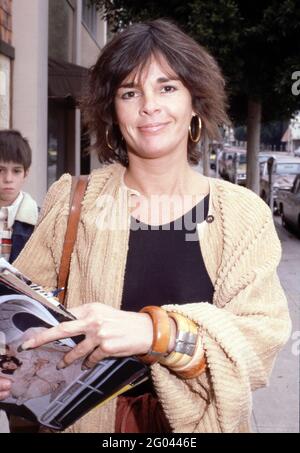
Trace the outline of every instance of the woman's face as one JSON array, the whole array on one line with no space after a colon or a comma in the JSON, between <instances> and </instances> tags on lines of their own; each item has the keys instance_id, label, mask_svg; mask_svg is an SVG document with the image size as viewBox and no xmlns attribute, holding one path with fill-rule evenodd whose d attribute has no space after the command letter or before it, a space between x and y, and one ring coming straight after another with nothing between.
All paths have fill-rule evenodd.
<instances>
[{"instance_id":1,"label":"woman's face","mask_svg":"<svg viewBox=\"0 0 300 453\"><path fill-rule=\"evenodd\" d=\"M122 83L117 92L115 100L115 110L119 127L126 142L128 151L143 158L151 159L174 153L187 153L188 130L191 119L194 113L192 107L192 100L189 92L163 58L158 60L153 57L139 78L129 75Z\"/></svg>"},{"instance_id":2,"label":"woman's face","mask_svg":"<svg viewBox=\"0 0 300 453\"><path fill-rule=\"evenodd\" d=\"M19 367L18 366L15 362L11 361L7 361L2 364L2 368L5 370L15 370Z\"/></svg>"}]
</instances>

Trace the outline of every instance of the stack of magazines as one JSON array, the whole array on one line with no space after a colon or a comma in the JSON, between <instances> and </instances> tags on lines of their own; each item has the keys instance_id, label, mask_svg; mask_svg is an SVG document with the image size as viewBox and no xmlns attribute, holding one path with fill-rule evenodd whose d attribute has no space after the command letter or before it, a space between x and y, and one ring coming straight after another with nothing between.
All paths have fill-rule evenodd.
<instances>
[{"instance_id":1,"label":"stack of magazines","mask_svg":"<svg viewBox=\"0 0 300 453\"><path fill-rule=\"evenodd\" d=\"M56 430L63 430L96 406L103 404L148 379L149 368L135 357L117 358L107 358L101 361L92 370L82 370L82 360L78 360L65 369L57 370L56 366L65 354L79 342L84 337L76 337L56 341L32 350L22 351L21 346L25 340L41 329L49 328L74 318L58 301L53 295L34 283L7 262L1 257L0 262L0 376L12 380L12 389L10 397L0 402L0 408L11 414L18 415Z\"/></svg>"}]
</instances>

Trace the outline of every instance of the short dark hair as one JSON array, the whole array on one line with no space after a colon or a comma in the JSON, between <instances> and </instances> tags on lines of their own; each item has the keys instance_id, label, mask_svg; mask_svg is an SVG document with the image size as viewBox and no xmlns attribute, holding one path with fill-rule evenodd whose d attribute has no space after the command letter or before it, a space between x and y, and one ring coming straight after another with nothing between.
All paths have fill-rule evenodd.
<instances>
[{"instance_id":1,"label":"short dark hair","mask_svg":"<svg viewBox=\"0 0 300 453\"><path fill-rule=\"evenodd\" d=\"M5 355L1 355L0 358L0 368L2 368L1 372L3 373L1 374L13 374L15 370L11 370L3 368L4 363L10 362L14 362L19 368L22 364L22 362L17 358L13 356Z\"/></svg>"},{"instance_id":2,"label":"short dark hair","mask_svg":"<svg viewBox=\"0 0 300 453\"><path fill-rule=\"evenodd\" d=\"M30 168L32 160L32 152L29 144L27 139L21 135L20 131L9 129L11 130L0 130L0 160L4 162L13 162L22 165L26 171Z\"/></svg>"},{"instance_id":3,"label":"short dark hair","mask_svg":"<svg viewBox=\"0 0 300 453\"><path fill-rule=\"evenodd\" d=\"M189 91L192 98L193 107L202 120L202 135L212 139L220 139L219 126L229 123L226 108L225 83L218 65L212 56L194 40L169 21L159 19L150 22L140 23L132 25L116 36L103 49L96 63L89 71L89 80L86 94L81 103L84 121L90 134L95 137L95 144L90 148L96 150L100 163L118 161L127 166L127 154L125 145L118 127L114 124L115 120L114 99L118 88L123 80L131 73L135 71L139 76L144 67L149 63L151 56L163 57ZM195 144L189 139L188 146L188 157L190 162L195 164L199 162L200 156ZM111 150L108 146L106 140L106 127L111 129L116 150Z\"/></svg>"}]
</instances>

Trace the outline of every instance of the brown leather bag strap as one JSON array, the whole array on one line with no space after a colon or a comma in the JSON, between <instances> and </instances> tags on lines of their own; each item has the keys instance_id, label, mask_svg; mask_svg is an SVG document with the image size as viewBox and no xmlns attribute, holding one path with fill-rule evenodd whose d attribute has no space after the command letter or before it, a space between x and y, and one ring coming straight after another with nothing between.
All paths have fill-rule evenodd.
<instances>
[{"instance_id":1,"label":"brown leather bag strap","mask_svg":"<svg viewBox=\"0 0 300 453\"><path fill-rule=\"evenodd\" d=\"M88 183L88 176L82 176L78 177L72 177L72 183L70 195L70 209L66 232L64 242L60 266L58 278L58 289L65 288L59 292L58 298L61 304L65 305L65 298L67 287L69 274L71 257L76 239L81 210L81 205Z\"/></svg>"}]
</instances>

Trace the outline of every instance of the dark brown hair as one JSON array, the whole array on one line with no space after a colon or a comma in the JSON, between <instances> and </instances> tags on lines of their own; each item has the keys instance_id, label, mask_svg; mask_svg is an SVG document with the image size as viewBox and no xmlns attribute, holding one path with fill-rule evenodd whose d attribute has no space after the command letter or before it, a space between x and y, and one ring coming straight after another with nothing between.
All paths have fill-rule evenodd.
<instances>
[{"instance_id":1,"label":"dark brown hair","mask_svg":"<svg viewBox=\"0 0 300 453\"><path fill-rule=\"evenodd\" d=\"M4 162L13 162L21 165L24 167L24 171L27 171L31 165L32 153L30 146L26 138L23 137L19 131L15 130L0 130L0 160Z\"/></svg>"},{"instance_id":2,"label":"dark brown hair","mask_svg":"<svg viewBox=\"0 0 300 453\"><path fill-rule=\"evenodd\" d=\"M0 358L0 366L2 374L8 374L13 375L16 370L5 369L4 366L5 362L6 363L12 362L19 367L22 365L22 362L17 358L13 356L5 355L1 355Z\"/></svg>"},{"instance_id":3,"label":"dark brown hair","mask_svg":"<svg viewBox=\"0 0 300 453\"><path fill-rule=\"evenodd\" d=\"M224 81L219 68L213 57L200 45L176 26L168 21L159 19L151 22L134 24L123 31L104 47L96 63L90 70L87 92L81 103L83 117L89 133L96 138L92 149L96 150L100 163L119 161L124 165L128 165L126 146L115 120L114 101L117 90L126 77L133 72L139 76L144 68L149 62L152 55L158 58L163 57L189 91L192 98L193 108L199 115L202 121L202 138L205 134L209 139L218 139L220 135L219 126L229 121L225 109L225 100ZM189 138L188 147L188 158L190 162L195 164L199 162L200 156L195 144ZM109 127L109 142L116 149L112 150L108 147L106 140L106 127Z\"/></svg>"}]
</instances>

